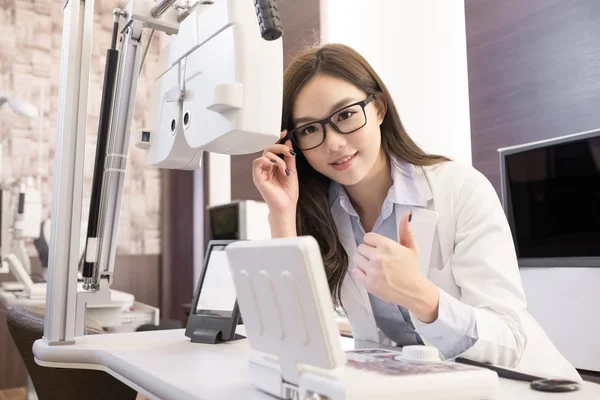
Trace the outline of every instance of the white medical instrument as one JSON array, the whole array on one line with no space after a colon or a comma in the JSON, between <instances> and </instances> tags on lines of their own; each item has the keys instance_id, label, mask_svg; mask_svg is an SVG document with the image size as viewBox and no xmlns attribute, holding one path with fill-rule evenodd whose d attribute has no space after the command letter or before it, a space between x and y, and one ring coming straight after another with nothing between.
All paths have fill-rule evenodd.
<instances>
[{"instance_id":1,"label":"white medical instrument","mask_svg":"<svg viewBox=\"0 0 600 400\"><path fill-rule=\"evenodd\" d=\"M339 332L333 316L333 306L318 245L314 238L306 236L262 241L238 241L227 246L226 250L247 335L251 346L256 352L249 361L249 375L251 383L259 389L282 399L324 398L333 400L364 399L390 399L407 398L414 399L459 400L496 399L498 384L498 375L490 370L447 361L440 361L438 349L425 346L406 346L402 352L375 348L342 352L339 339Z\"/></svg>"}]
</instances>

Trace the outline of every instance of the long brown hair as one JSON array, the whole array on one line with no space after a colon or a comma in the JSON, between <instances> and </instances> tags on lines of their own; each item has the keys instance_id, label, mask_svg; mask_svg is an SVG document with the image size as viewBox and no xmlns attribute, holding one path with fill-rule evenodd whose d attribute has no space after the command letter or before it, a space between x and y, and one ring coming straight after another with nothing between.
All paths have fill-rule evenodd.
<instances>
[{"instance_id":1,"label":"long brown hair","mask_svg":"<svg viewBox=\"0 0 600 400\"><path fill-rule=\"evenodd\" d=\"M363 91L368 95L378 93L377 98L385 103L386 113L381 126L382 146L388 158L394 156L411 164L421 166L432 165L449 160L444 156L426 154L409 136L404 128L390 94L383 82L366 60L357 52L350 47L340 44L327 44L317 47L308 47L298 54L285 71L284 78L282 122L282 130L293 128L292 111L295 98L302 87L317 73L325 74L345 80ZM330 208L328 197L328 190L331 180L312 168L298 148L297 153L297 170L299 182L299 199L297 209L297 227L298 235L312 235L319 243L329 285L336 306L341 304L341 286L348 264L349 257L341 244Z\"/></svg>"}]
</instances>

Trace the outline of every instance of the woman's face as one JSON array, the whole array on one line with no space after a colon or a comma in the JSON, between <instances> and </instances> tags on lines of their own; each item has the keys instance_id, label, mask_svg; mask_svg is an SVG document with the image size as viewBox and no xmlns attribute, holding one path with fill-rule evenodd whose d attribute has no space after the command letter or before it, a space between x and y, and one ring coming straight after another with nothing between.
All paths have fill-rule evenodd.
<instances>
[{"instance_id":1,"label":"woman's face","mask_svg":"<svg viewBox=\"0 0 600 400\"><path fill-rule=\"evenodd\" d=\"M359 129L349 134L341 134L330 123L325 125L325 141L317 147L303 152L306 159L315 170L344 186L355 185L367 177L374 167L386 159L381 146L381 135L380 126L386 113L377 99L365 106L366 124ZM317 74L305 84L296 96L292 111L295 128L326 118L344 107L365 100L367 94L347 81L325 74ZM333 115L332 122L343 129L347 126L360 126L364 121L362 109L359 105ZM318 137L322 137L322 127L316 124L296 132L296 140L314 141L319 142Z\"/></svg>"}]
</instances>

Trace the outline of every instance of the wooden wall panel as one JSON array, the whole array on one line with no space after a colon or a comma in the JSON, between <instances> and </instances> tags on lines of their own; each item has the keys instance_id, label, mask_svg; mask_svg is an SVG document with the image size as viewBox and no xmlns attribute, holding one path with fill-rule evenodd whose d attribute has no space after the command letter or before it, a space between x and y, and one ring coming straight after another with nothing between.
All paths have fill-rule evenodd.
<instances>
[{"instance_id":1,"label":"wooden wall panel","mask_svg":"<svg viewBox=\"0 0 600 400\"><path fill-rule=\"evenodd\" d=\"M470 105L473 164L486 175L499 191L499 168L497 148L571 134L600 127L600 2L593 0L465 0Z\"/></svg>"},{"instance_id":2,"label":"wooden wall panel","mask_svg":"<svg viewBox=\"0 0 600 400\"><path fill-rule=\"evenodd\" d=\"M163 317L169 319L182 320L183 316L180 305L191 302L193 295L193 241L194 237L193 216L193 203L194 175L193 171L174 170L162 170L162 177L163 204L162 213L163 238L162 236L161 304L160 308Z\"/></svg>"},{"instance_id":3,"label":"wooden wall panel","mask_svg":"<svg viewBox=\"0 0 600 400\"><path fill-rule=\"evenodd\" d=\"M115 272L114 281L111 288L133 294L137 301L156 307L160 307L161 265L161 255L118 255L115 264Z\"/></svg>"}]
</instances>

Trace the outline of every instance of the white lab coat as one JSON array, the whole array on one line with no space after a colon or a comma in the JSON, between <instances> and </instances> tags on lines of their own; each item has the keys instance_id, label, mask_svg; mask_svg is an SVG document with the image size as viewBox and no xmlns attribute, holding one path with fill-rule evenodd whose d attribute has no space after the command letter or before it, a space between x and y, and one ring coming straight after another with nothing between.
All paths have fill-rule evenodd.
<instances>
[{"instance_id":1,"label":"white lab coat","mask_svg":"<svg viewBox=\"0 0 600 400\"><path fill-rule=\"evenodd\" d=\"M526 300L520 277L511 233L497 195L487 178L470 166L450 161L430 167L417 167L410 165L408 177L405 181L407 190L418 190L421 204L395 205L396 224L407 210L413 210L412 228L419 250L419 270L441 289L474 309L477 323L478 341L459 357L510 367L546 377L558 377L581 380L580 376L570 363L558 352L541 327L526 310ZM384 344L390 340L377 328L367 291L347 273L342 284L341 298L355 338ZM350 259L357 252L349 215L333 208L333 215L341 241ZM411 314L413 325L423 324Z\"/></svg>"}]
</instances>

